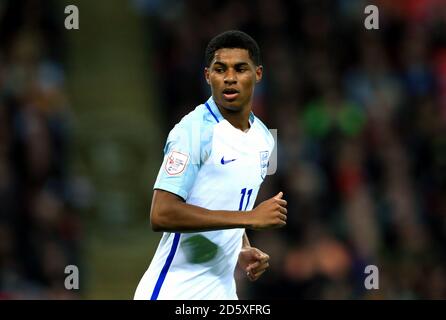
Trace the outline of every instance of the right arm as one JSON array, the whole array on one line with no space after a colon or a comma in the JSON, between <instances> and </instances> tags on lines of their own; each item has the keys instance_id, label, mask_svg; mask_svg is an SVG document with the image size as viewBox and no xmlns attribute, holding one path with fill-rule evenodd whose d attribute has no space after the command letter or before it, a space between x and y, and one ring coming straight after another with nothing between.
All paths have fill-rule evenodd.
<instances>
[{"instance_id":1,"label":"right arm","mask_svg":"<svg viewBox=\"0 0 446 320\"><path fill-rule=\"evenodd\" d=\"M180 232L195 232L237 228L264 229L282 227L286 224L287 215L286 202L282 197L283 193L281 192L276 196L265 201L252 210L244 211L209 210L201 207L185 203L182 198L172 193L159 189L155 189L154 191L150 213L150 219L153 231Z\"/></svg>"}]
</instances>

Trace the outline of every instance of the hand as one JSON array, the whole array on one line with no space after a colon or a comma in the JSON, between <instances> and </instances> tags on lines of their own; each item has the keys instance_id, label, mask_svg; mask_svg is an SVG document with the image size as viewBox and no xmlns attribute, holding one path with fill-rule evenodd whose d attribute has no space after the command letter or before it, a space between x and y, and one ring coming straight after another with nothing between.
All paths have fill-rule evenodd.
<instances>
[{"instance_id":1,"label":"hand","mask_svg":"<svg viewBox=\"0 0 446 320\"><path fill-rule=\"evenodd\" d=\"M269 266L269 256L265 253L258 249L253 247L243 247L239 254L238 262L238 266L246 272L248 279L252 281L256 281L266 270Z\"/></svg>"},{"instance_id":2,"label":"hand","mask_svg":"<svg viewBox=\"0 0 446 320\"><path fill-rule=\"evenodd\" d=\"M276 196L269 199L261 203L249 213L249 220L248 228L255 229L262 229L275 228L282 227L286 225L287 216L287 209L284 207L287 205L287 201L282 198L284 192L279 192Z\"/></svg>"}]
</instances>

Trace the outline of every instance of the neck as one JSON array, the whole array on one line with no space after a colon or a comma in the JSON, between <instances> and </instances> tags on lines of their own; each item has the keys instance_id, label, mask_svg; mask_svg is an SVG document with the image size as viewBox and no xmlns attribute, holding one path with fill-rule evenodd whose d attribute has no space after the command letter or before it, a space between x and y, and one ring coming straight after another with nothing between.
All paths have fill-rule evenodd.
<instances>
[{"instance_id":1,"label":"neck","mask_svg":"<svg viewBox=\"0 0 446 320\"><path fill-rule=\"evenodd\" d=\"M250 116L251 108L249 105L241 110L235 111L228 110L222 107L217 104L217 106L220 112L225 119L234 127L243 131L247 131L250 127L249 116Z\"/></svg>"}]
</instances>

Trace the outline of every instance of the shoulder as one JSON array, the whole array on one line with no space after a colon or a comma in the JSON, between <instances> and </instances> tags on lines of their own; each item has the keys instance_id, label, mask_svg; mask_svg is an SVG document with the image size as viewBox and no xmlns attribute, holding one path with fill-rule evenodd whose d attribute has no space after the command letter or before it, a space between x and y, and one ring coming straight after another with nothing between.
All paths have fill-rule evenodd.
<instances>
[{"instance_id":1,"label":"shoulder","mask_svg":"<svg viewBox=\"0 0 446 320\"><path fill-rule=\"evenodd\" d=\"M180 135L183 135L191 137L195 134L200 134L201 136L204 132L208 133L211 132L214 125L215 121L210 113L204 104L200 104L193 110L183 117L172 129L169 134L169 140Z\"/></svg>"},{"instance_id":2,"label":"shoulder","mask_svg":"<svg viewBox=\"0 0 446 320\"><path fill-rule=\"evenodd\" d=\"M212 146L214 127L217 122L204 104L201 104L182 118L169 133L164 150L165 154L171 148L179 148L184 152L186 152L192 155L197 163L201 163L206 160L210 153Z\"/></svg>"},{"instance_id":3,"label":"shoulder","mask_svg":"<svg viewBox=\"0 0 446 320\"><path fill-rule=\"evenodd\" d=\"M254 122L256 125L260 133L266 140L268 144L272 147L274 146L274 138L272 134L270 129L256 116L254 114Z\"/></svg>"}]
</instances>

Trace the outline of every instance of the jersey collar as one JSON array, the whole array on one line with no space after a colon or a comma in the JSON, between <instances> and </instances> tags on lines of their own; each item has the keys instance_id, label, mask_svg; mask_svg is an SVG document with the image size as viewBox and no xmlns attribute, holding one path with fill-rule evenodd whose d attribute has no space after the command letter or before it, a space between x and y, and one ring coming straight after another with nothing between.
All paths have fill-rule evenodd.
<instances>
[{"instance_id":1,"label":"jersey collar","mask_svg":"<svg viewBox=\"0 0 446 320\"><path fill-rule=\"evenodd\" d=\"M207 101L205 104L206 107L213 117L217 123L223 120L224 118L221 114L218 107L215 102L213 98L212 99L212 95ZM251 110L249 117L249 121L251 126L253 125L255 118L255 117L252 111Z\"/></svg>"}]
</instances>

